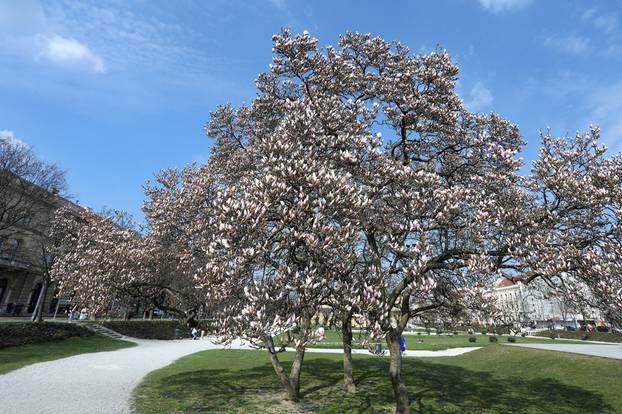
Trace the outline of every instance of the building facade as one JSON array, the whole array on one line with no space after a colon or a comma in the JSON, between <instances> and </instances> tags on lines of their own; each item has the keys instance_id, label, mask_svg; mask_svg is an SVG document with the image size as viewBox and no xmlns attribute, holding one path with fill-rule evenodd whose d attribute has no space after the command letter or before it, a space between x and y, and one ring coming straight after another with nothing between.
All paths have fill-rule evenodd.
<instances>
[{"instance_id":1,"label":"building facade","mask_svg":"<svg viewBox=\"0 0 622 414\"><path fill-rule=\"evenodd\" d=\"M527 285L520 281L514 282L507 279L500 279L495 284L493 291L498 305L505 313L509 319L514 320L516 324L541 328L548 328L552 326L556 328L562 328L566 326L578 327L579 325L588 323L597 324L602 320L602 314L598 309L590 307L583 307L579 309L575 304L569 303L553 295L547 294L547 288L537 283Z\"/></svg>"},{"instance_id":2,"label":"building facade","mask_svg":"<svg viewBox=\"0 0 622 414\"><path fill-rule=\"evenodd\" d=\"M46 269L44 263L49 263L53 260L45 243L51 226L51 221L56 210L62 207L68 207L77 211L79 206L59 196L50 193L48 197L41 198L33 202L36 206L30 209L29 217L16 224L11 226L10 231L6 229L0 236L0 316L31 316L35 310L39 297L44 289ZM56 298L54 286L50 286L44 298L42 311L44 315L50 315L68 305L68 301Z\"/></svg>"}]
</instances>

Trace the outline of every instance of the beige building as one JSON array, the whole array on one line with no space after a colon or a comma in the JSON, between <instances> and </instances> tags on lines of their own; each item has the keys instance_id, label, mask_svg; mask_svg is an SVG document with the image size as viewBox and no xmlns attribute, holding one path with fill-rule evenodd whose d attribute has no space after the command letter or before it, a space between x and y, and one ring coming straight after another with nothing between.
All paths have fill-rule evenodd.
<instances>
[{"instance_id":1,"label":"beige building","mask_svg":"<svg viewBox=\"0 0 622 414\"><path fill-rule=\"evenodd\" d=\"M529 325L545 328L552 326L559 328L567 326L576 326L583 323L594 323L601 320L602 316L598 309L590 307L581 309L552 295L548 295L546 286L536 283L527 285L519 281L515 282L504 278L496 282L493 290L498 306L518 324Z\"/></svg>"},{"instance_id":2,"label":"beige building","mask_svg":"<svg viewBox=\"0 0 622 414\"><path fill-rule=\"evenodd\" d=\"M10 231L6 230L0 236L0 316L31 316L36 307L37 301L44 286L45 262L51 262L52 258L45 243L45 237L48 233L54 212L61 207L68 207L77 210L81 207L63 198L49 193L47 197L38 199L30 210L30 214L18 224L12 226ZM59 304L68 303L55 298L55 287L51 286L48 290L43 305L43 315L53 314Z\"/></svg>"}]
</instances>

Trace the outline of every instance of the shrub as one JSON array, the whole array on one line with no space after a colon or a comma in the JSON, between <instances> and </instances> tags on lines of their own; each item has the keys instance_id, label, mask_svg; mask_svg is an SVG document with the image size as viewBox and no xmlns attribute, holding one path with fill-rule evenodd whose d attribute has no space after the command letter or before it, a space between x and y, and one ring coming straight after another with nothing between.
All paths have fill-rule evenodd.
<instances>
[{"instance_id":1,"label":"shrub","mask_svg":"<svg viewBox=\"0 0 622 414\"><path fill-rule=\"evenodd\" d=\"M37 323L29 322L7 322L5 323L0 323L0 348L28 344L38 343L56 340L60 340L72 337L86 337L94 335L94 333L83 327L74 324L66 323L42 322Z\"/></svg>"},{"instance_id":2,"label":"shrub","mask_svg":"<svg viewBox=\"0 0 622 414\"><path fill-rule=\"evenodd\" d=\"M490 336L489 339L490 342L494 342L493 343L498 341L498 338L495 336Z\"/></svg>"},{"instance_id":3,"label":"shrub","mask_svg":"<svg viewBox=\"0 0 622 414\"><path fill-rule=\"evenodd\" d=\"M483 335L487 335L488 331L487 333L487 330L482 330L481 333Z\"/></svg>"},{"instance_id":4,"label":"shrub","mask_svg":"<svg viewBox=\"0 0 622 414\"><path fill-rule=\"evenodd\" d=\"M128 321L104 321L100 323L107 328L124 335L136 338L147 339L155 339L170 340L175 339L175 329L179 329L181 338L189 337L189 328L179 321L173 320L130 320Z\"/></svg>"},{"instance_id":5,"label":"shrub","mask_svg":"<svg viewBox=\"0 0 622 414\"><path fill-rule=\"evenodd\" d=\"M469 338L469 342L473 342L472 343L476 342L477 338L472 336L470 337Z\"/></svg>"},{"instance_id":6,"label":"shrub","mask_svg":"<svg viewBox=\"0 0 622 414\"><path fill-rule=\"evenodd\" d=\"M458 336L456 335L458 335L458 331L454 331L453 334L454 335Z\"/></svg>"},{"instance_id":7,"label":"shrub","mask_svg":"<svg viewBox=\"0 0 622 414\"><path fill-rule=\"evenodd\" d=\"M513 343L517 342L516 341L516 337L512 336L511 336L507 338L508 342Z\"/></svg>"}]
</instances>

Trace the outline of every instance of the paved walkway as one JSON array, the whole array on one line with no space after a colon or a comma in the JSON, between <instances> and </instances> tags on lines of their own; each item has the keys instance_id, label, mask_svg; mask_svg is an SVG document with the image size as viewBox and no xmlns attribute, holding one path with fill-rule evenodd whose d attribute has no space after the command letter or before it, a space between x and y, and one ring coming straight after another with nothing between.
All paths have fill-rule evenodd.
<instances>
[{"instance_id":1,"label":"paved walkway","mask_svg":"<svg viewBox=\"0 0 622 414\"><path fill-rule=\"evenodd\" d=\"M537 349L553 351L573 353L594 356L618 359L622 359L622 345L609 345L575 344L505 344L503 345Z\"/></svg>"}]
</instances>

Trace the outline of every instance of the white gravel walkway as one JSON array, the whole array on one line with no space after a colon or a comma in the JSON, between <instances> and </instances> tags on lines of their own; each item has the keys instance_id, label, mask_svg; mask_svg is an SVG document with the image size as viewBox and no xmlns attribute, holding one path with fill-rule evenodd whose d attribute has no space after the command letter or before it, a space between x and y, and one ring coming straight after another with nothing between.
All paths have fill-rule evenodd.
<instances>
[{"instance_id":1,"label":"white gravel walkway","mask_svg":"<svg viewBox=\"0 0 622 414\"><path fill-rule=\"evenodd\" d=\"M47 414L130 414L130 399L132 391L149 372L165 366L182 356L209 349L223 349L222 345L214 344L207 339L196 341L186 340L170 341L133 340L139 344L135 347L115 351L83 354L58 360L34 364L0 376L0 389L2 394L1 413ZM455 356L478 349L476 346L466 348L455 348L442 351L406 351L405 356L416 357ZM314 353L341 353L342 349L327 349L315 348L307 351ZM236 349L250 349L241 342L236 342L230 347ZM356 349L353 353L371 355L367 350Z\"/></svg>"},{"instance_id":2,"label":"white gravel walkway","mask_svg":"<svg viewBox=\"0 0 622 414\"><path fill-rule=\"evenodd\" d=\"M223 348L206 340L198 341L185 340L175 341L160 341L134 340L139 346L109 352L89 353L52 361L34 364L0 376L1 404L0 413L48 414L113 414L130 413L129 404L131 393L145 375L152 371L165 366L183 356L208 349Z\"/></svg>"},{"instance_id":3,"label":"white gravel walkway","mask_svg":"<svg viewBox=\"0 0 622 414\"><path fill-rule=\"evenodd\" d=\"M505 344L503 345L545 350L572 353L616 359L622 359L622 345L594 345L585 343L587 344Z\"/></svg>"},{"instance_id":4,"label":"white gravel walkway","mask_svg":"<svg viewBox=\"0 0 622 414\"><path fill-rule=\"evenodd\" d=\"M406 350L403 354L403 356L410 357L442 357L462 355L462 354L476 350L482 347L457 347L439 351L411 350ZM317 353L343 353L342 349L312 348L308 348L306 352ZM351 353L356 354L372 355L368 350L362 349L353 349ZM384 356L389 356L389 352L386 350ZM293 351L293 349L288 349L289 351Z\"/></svg>"}]
</instances>

